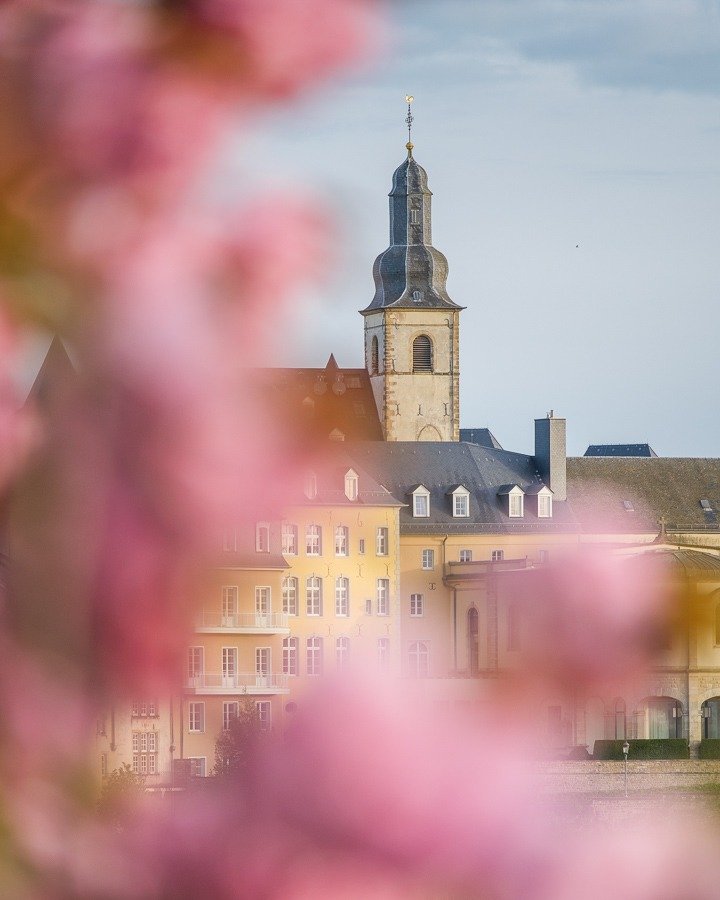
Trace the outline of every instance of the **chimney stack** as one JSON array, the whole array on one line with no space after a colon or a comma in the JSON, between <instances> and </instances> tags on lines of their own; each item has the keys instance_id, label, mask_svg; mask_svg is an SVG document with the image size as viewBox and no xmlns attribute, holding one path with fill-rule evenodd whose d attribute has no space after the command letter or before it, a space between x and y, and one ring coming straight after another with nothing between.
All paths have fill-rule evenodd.
<instances>
[{"instance_id":1,"label":"chimney stack","mask_svg":"<svg viewBox=\"0 0 720 900\"><path fill-rule=\"evenodd\" d=\"M553 491L554 500L563 501L567 499L566 480L566 419L554 417L552 409L545 418L535 420L535 459L539 474L544 483Z\"/></svg>"}]
</instances>

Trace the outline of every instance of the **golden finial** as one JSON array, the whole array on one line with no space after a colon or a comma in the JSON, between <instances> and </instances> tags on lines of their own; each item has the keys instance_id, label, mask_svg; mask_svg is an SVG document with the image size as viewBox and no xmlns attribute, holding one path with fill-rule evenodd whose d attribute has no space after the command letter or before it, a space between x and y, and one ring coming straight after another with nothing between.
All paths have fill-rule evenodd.
<instances>
[{"instance_id":1,"label":"golden finial","mask_svg":"<svg viewBox=\"0 0 720 900\"><path fill-rule=\"evenodd\" d=\"M408 157L412 157L412 151L414 146L411 139L411 129L414 118L412 114L411 107L414 97L408 94L405 98L407 103L407 115L405 121L408 128L408 141L405 148L408 150Z\"/></svg>"}]
</instances>

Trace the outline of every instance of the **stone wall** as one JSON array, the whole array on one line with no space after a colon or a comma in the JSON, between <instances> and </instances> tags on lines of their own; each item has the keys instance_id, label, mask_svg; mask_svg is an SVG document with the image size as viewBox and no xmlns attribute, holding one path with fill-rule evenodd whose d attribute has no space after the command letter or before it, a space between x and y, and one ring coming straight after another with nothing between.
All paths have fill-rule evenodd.
<instances>
[{"instance_id":1,"label":"stone wall","mask_svg":"<svg viewBox=\"0 0 720 900\"><path fill-rule=\"evenodd\" d=\"M646 790L651 791L691 788L706 784L720 784L720 760L648 760L648 761L628 761L628 791ZM565 793L584 792L624 792L624 761L553 761L538 764L543 788L549 792Z\"/></svg>"}]
</instances>

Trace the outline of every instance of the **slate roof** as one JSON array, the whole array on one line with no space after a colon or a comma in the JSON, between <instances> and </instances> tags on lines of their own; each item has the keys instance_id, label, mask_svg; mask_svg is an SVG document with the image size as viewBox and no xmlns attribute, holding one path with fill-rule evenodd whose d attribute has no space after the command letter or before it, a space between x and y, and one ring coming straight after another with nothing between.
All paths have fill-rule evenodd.
<instances>
[{"instance_id":1,"label":"slate roof","mask_svg":"<svg viewBox=\"0 0 720 900\"><path fill-rule=\"evenodd\" d=\"M635 458L569 457L567 461L567 496L577 518L582 522L584 531L619 532L659 532L658 519L665 517L668 529L717 530L720 507L720 459L694 458ZM712 511L705 512L700 505L700 499L709 499ZM623 500L632 501L633 511L623 509Z\"/></svg>"},{"instance_id":2,"label":"slate roof","mask_svg":"<svg viewBox=\"0 0 720 900\"><path fill-rule=\"evenodd\" d=\"M333 432L340 432L346 440L382 440L382 431L367 371L363 368L339 368L332 354L325 368L266 368L254 370L252 387L260 392L272 415L298 431L321 440L328 439Z\"/></svg>"},{"instance_id":3,"label":"slate roof","mask_svg":"<svg viewBox=\"0 0 720 900\"><path fill-rule=\"evenodd\" d=\"M493 448L498 450L503 449L489 428L460 428L460 442L467 442L477 444L481 446Z\"/></svg>"},{"instance_id":4,"label":"slate roof","mask_svg":"<svg viewBox=\"0 0 720 900\"><path fill-rule=\"evenodd\" d=\"M437 533L439 529L447 533L497 533L576 531L578 527L568 503L554 502L552 519L539 519L528 509L523 518L509 518L496 492L503 484L516 483L524 488L541 483L533 457L460 442L363 442L347 445L346 451L393 495L407 505L400 510L401 533ZM430 492L430 516L426 518L413 518L410 503L410 490L422 483ZM452 498L447 493L452 485L463 484L470 493L469 518L454 518L452 514Z\"/></svg>"},{"instance_id":5,"label":"slate roof","mask_svg":"<svg viewBox=\"0 0 720 900\"><path fill-rule=\"evenodd\" d=\"M312 506L379 506L396 507L402 505L403 501L394 496L376 480L373 473L364 466L350 453L347 444L330 444L307 466L307 471L316 474L317 492L315 498L309 498L304 492L304 476L300 478L295 492L290 491L287 496L287 506L305 505ZM356 500L349 500L345 493L345 474L351 469L358 475L358 496Z\"/></svg>"},{"instance_id":6,"label":"slate roof","mask_svg":"<svg viewBox=\"0 0 720 900\"><path fill-rule=\"evenodd\" d=\"M590 457L657 457L657 453L646 443L640 443L638 444L607 444L589 445L583 456Z\"/></svg>"}]
</instances>

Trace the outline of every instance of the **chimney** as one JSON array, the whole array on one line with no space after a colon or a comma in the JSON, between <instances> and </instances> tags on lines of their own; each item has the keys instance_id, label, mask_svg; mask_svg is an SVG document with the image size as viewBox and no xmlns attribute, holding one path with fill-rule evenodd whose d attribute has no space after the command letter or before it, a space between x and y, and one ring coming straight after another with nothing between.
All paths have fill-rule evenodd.
<instances>
[{"instance_id":1,"label":"chimney","mask_svg":"<svg viewBox=\"0 0 720 900\"><path fill-rule=\"evenodd\" d=\"M535 459L539 474L544 483L553 491L553 500L562 501L567 499L566 482L566 419L554 417L552 409L545 418L535 420Z\"/></svg>"}]
</instances>

